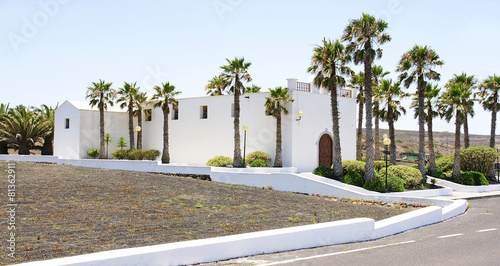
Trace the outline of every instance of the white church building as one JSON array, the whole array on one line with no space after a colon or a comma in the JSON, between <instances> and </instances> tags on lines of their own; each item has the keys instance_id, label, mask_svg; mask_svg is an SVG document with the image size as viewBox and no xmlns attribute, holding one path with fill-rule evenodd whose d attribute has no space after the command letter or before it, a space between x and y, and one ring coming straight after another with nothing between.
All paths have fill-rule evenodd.
<instances>
[{"instance_id":1,"label":"white church building","mask_svg":"<svg viewBox=\"0 0 500 266\"><path fill-rule=\"evenodd\" d=\"M233 95L222 95L179 99L178 111L171 111L169 119L169 139L171 163L198 165L205 165L209 159L219 155L233 158L234 142L234 116ZM288 79L288 87L294 102L287 104L289 114L282 117L283 167L296 167L299 172L311 171L321 164L330 165L333 157L331 108L329 94L310 83L300 82L295 79ZM87 150L99 147L99 112L97 108L91 108L87 102L65 101L55 112L54 154L64 159L88 159ZM268 92L242 94L241 99L240 126L247 125L246 154L255 151L266 151L274 161L276 145L276 118L266 115L264 103L269 96ZM348 89L339 89L340 132L342 160L355 160L356 110L356 90ZM156 149L162 151L163 139L163 114L160 108L154 108L149 105L144 107L142 126L143 149ZM128 143L128 115L125 108L109 107L105 112L105 132L111 135L113 141L109 145L109 153L117 149L116 141L122 136ZM243 155L244 132L241 128L241 146ZM133 126L137 126L136 117ZM300 118L298 112L304 114Z\"/></svg>"}]
</instances>

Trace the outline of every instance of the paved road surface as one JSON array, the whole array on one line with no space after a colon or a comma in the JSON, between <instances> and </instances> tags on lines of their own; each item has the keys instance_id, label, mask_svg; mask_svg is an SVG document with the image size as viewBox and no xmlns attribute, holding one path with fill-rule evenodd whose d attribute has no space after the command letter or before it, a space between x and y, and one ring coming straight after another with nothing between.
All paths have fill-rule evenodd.
<instances>
[{"instance_id":1,"label":"paved road surface","mask_svg":"<svg viewBox=\"0 0 500 266\"><path fill-rule=\"evenodd\" d=\"M243 265L247 264L262 265L392 265L500 265L500 197L494 197L469 200L469 210L464 214L444 222L420 228L378 240L366 242L332 246L282 253L242 258L218 263L218 265Z\"/></svg>"}]
</instances>

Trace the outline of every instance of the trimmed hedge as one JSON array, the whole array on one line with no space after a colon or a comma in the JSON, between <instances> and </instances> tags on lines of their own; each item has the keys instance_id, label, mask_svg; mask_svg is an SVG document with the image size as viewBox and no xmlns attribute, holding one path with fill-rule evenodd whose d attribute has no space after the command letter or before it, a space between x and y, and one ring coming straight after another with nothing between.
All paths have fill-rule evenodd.
<instances>
[{"instance_id":1,"label":"trimmed hedge","mask_svg":"<svg viewBox=\"0 0 500 266\"><path fill-rule=\"evenodd\" d=\"M368 180L364 183L363 188L372 191L381 192L385 192L385 183L381 183L383 182L378 178L373 178Z\"/></svg>"},{"instance_id":2,"label":"trimmed hedge","mask_svg":"<svg viewBox=\"0 0 500 266\"><path fill-rule=\"evenodd\" d=\"M337 179L334 174L334 170L330 167L325 165L323 165L314 169L312 173L316 175L321 176L332 179Z\"/></svg>"},{"instance_id":3,"label":"trimmed hedge","mask_svg":"<svg viewBox=\"0 0 500 266\"><path fill-rule=\"evenodd\" d=\"M363 176L362 176L358 173L353 171L349 171L351 172L346 173L341 180L341 182L348 184L353 185L360 187L363 187L365 181L364 180Z\"/></svg>"},{"instance_id":4,"label":"trimmed hedge","mask_svg":"<svg viewBox=\"0 0 500 266\"><path fill-rule=\"evenodd\" d=\"M497 157L495 149L487 147L468 147L470 148L460 150L460 166L461 170L465 172L469 171L480 172L485 176L489 176L492 170Z\"/></svg>"},{"instance_id":5,"label":"trimmed hedge","mask_svg":"<svg viewBox=\"0 0 500 266\"><path fill-rule=\"evenodd\" d=\"M380 171L379 170L386 167L386 161L384 160L380 160L372 162L374 163L374 167L376 171ZM387 162L387 163L388 167L393 165L391 164L393 163Z\"/></svg>"},{"instance_id":6,"label":"trimmed hedge","mask_svg":"<svg viewBox=\"0 0 500 266\"><path fill-rule=\"evenodd\" d=\"M261 159L255 159L250 165L250 167L268 167L269 165L269 163L268 162Z\"/></svg>"},{"instance_id":7,"label":"trimmed hedge","mask_svg":"<svg viewBox=\"0 0 500 266\"><path fill-rule=\"evenodd\" d=\"M450 156L444 156L440 158L436 161L436 165L440 167L442 170L442 172L448 172L453 170L454 162L454 156L452 155Z\"/></svg>"},{"instance_id":8,"label":"trimmed hedge","mask_svg":"<svg viewBox=\"0 0 500 266\"><path fill-rule=\"evenodd\" d=\"M485 177L482 173L472 171L468 171L468 172L463 173L457 177L454 181L457 183L465 185L473 185L478 186L485 185L489 185L489 183Z\"/></svg>"},{"instance_id":9,"label":"trimmed hedge","mask_svg":"<svg viewBox=\"0 0 500 266\"><path fill-rule=\"evenodd\" d=\"M233 163L233 159L229 157L223 156L216 156L208 161L206 164L206 166L220 167L231 167Z\"/></svg>"},{"instance_id":10,"label":"trimmed hedge","mask_svg":"<svg viewBox=\"0 0 500 266\"><path fill-rule=\"evenodd\" d=\"M388 168L388 176L393 176L401 178L403 180L405 189L409 189L417 187L420 183L422 179L422 176L419 170L412 167L400 165L393 165ZM383 168L379 171L380 175L385 176L385 168Z\"/></svg>"},{"instance_id":11,"label":"trimmed hedge","mask_svg":"<svg viewBox=\"0 0 500 266\"><path fill-rule=\"evenodd\" d=\"M271 161L271 157L270 159L269 153L261 151L255 151L251 153L249 153L246 157L245 162L247 165L251 165L254 160L259 159L260 159L268 163L268 165Z\"/></svg>"},{"instance_id":12,"label":"trimmed hedge","mask_svg":"<svg viewBox=\"0 0 500 266\"><path fill-rule=\"evenodd\" d=\"M438 178L445 179L446 179L446 175L443 172L440 166L436 165L436 171L432 176L429 172L429 164L427 164L425 170L427 175ZM418 166L417 167L418 169Z\"/></svg>"},{"instance_id":13,"label":"trimmed hedge","mask_svg":"<svg viewBox=\"0 0 500 266\"><path fill-rule=\"evenodd\" d=\"M141 160L145 159L153 161L157 160L157 159L160 155L160 151L155 149L145 150L129 149L131 150L117 150L113 152L112 153L113 158L121 160L121 159L136 160Z\"/></svg>"},{"instance_id":14,"label":"trimmed hedge","mask_svg":"<svg viewBox=\"0 0 500 266\"><path fill-rule=\"evenodd\" d=\"M404 185L404 181L400 178L396 176L388 176L387 179L388 185L387 187L389 192L404 192L405 190ZM379 178L381 181L385 189L385 175L383 176L379 176Z\"/></svg>"},{"instance_id":15,"label":"trimmed hedge","mask_svg":"<svg viewBox=\"0 0 500 266\"><path fill-rule=\"evenodd\" d=\"M365 162L352 160L344 160L342 161L343 175L345 175L349 172L353 171L358 173L362 176L364 176L365 172Z\"/></svg>"}]
</instances>

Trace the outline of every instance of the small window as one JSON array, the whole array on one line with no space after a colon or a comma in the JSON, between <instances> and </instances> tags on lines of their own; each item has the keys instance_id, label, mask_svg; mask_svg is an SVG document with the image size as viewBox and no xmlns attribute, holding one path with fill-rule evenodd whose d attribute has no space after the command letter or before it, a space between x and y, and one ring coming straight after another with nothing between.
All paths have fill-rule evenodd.
<instances>
[{"instance_id":1,"label":"small window","mask_svg":"<svg viewBox=\"0 0 500 266\"><path fill-rule=\"evenodd\" d=\"M65 129L69 129L70 127L70 120L71 119L67 118L65 120Z\"/></svg>"},{"instance_id":2,"label":"small window","mask_svg":"<svg viewBox=\"0 0 500 266\"><path fill-rule=\"evenodd\" d=\"M172 116L172 120L178 120L179 113L178 108L174 108L173 111Z\"/></svg>"},{"instance_id":3,"label":"small window","mask_svg":"<svg viewBox=\"0 0 500 266\"><path fill-rule=\"evenodd\" d=\"M200 119L207 119L208 117L208 106L204 105L205 106L200 106Z\"/></svg>"},{"instance_id":4,"label":"small window","mask_svg":"<svg viewBox=\"0 0 500 266\"><path fill-rule=\"evenodd\" d=\"M145 109L144 111L145 117L145 121L152 121L152 110L150 109Z\"/></svg>"},{"instance_id":5,"label":"small window","mask_svg":"<svg viewBox=\"0 0 500 266\"><path fill-rule=\"evenodd\" d=\"M232 103L231 106L231 117L234 117L235 113L234 115L235 110L234 107L234 103Z\"/></svg>"}]
</instances>

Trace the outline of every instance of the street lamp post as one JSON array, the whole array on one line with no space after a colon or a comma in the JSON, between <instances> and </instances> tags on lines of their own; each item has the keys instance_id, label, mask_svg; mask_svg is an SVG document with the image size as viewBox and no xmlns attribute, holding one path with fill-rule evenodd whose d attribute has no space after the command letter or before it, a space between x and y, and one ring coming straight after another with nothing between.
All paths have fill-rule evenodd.
<instances>
[{"instance_id":1,"label":"street lamp post","mask_svg":"<svg viewBox=\"0 0 500 266\"><path fill-rule=\"evenodd\" d=\"M497 163L496 167L497 173L497 182L500 182L500 172L499 155L500 145L498 144L494 146L496 147L495 148L497 152Z\"/></svg>"},{"instance_id":2,"label":"street lamp post","mask_svg":"<svg viewBox=\"0 0 500 266\"><path fill-rule=\"evenodd\" d=\"M139 133L141 130L141 128L142 127L138 126L134 129L137 131L137 149L139 149Z\"/></svg>"},{"instance_id":3,"label":"street lamp post","mask_svg":"<svg viewBox=\"0 0 500 266\"><path fill-rule=\"evenodd\" d=\"M243 126L244 136L244 147L243 162L243 167L246 167L245 163L246 151L246 135L248 128L248 126L246 125Z\"/></svg>"},{"instance_id":4,"label":"street lamp post","mask_svg":"<svg viewBox=\"0 0 500 266\"><path fill-rule=\"evenodd\" d=\"M388 192L388 153L389 155L388 147L391 143L391 140L386 136L388 135L384 134L383 144L385 145L385 149L384 154L385 154L386 170L385 176L386 182L385 181L386 188L386 192Z\"/></svg>"}]
</instances>

